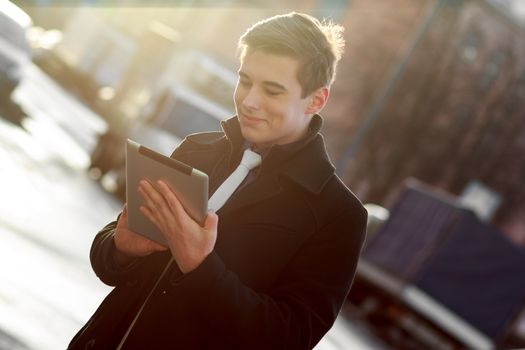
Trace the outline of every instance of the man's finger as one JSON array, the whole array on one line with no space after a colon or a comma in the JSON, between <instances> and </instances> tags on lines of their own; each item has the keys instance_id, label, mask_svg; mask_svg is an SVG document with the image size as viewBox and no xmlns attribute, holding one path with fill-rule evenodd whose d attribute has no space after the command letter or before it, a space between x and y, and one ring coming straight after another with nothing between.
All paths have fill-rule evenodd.
<instances>
[{"instance_id":1,"label":"man's finger","mask_svg":"<svg viewBox=\"0 0 525 350\"><path fill-rule=\"evenodd\" d=\"M145 183L143 186L148 190L148 194L155 205L155 209L157 210L158 219L160 219L167 223L173 220L174 214L162 190L159 186L155 186L151 183L147 181L143 180Z\"/></svg>"},{"instance_id":2,"label":"man's finger","mask_svg":"<svg viewBox=\"0 0 525 350\"><path fill-rule=\"evenodd\" d=\"M145 181L141 181L138 189L144 199L145 203L147 207L150 211L153 216L158 220L162 220L164 215L162 206L162 202L164 201L158 193L149 182Z\"/></svg>"},{"instance_id":3,"label":"man's finger","mask_svg":"<svg viewBox=\"0 0 525 350\"><path fill-rule=\"evenodd\" d=\"M144 206L140 206L139 210L140 210L143 215L147 218L162 232L164 228L161 225L158 219L154 216L152 212L148 207Z\"/></svg>"},{"instance_id":4,"label":"man's finger","mask_svg":"<svg viewBox=\"0 0 525 350\"><path fill-rule=\"evenodd\" d=\"M163 181L160 180L157 182L160 190L172 212L176 215L176 220L181 221L187 219L188 214L187 214L180 201L172 189Z\"/></svg>"},{"instance_id":5,"label":"man's finger","mask_svg":"<svg viewBox=\"0 0 525 350\"><path fill-rule=\"evenodd\" d=\"M168 249L168 247L162 245L156 242L152 241L151 242L151 246L152 250L159 251L164 251Z\"/></svg>"},{"instance_id":6,"label":"man's finger","mask_svg":"<svg viewBox=\"0 0 525 350\"><path fill-rule=\"evenodd\" d=\"M211 211L209 211L207 216L205 220L204 227L207 232L213 231L217 227L219 218L218 219L218 215L215 212Z\"/></svg>"}]
</instances>

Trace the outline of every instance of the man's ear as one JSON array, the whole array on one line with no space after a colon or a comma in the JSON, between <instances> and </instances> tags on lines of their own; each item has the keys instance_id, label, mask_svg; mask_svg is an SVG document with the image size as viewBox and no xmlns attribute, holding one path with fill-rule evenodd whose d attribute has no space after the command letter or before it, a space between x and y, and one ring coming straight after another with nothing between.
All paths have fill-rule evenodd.
<instances>
[{"instance_id":1,"label":"man's ear","mask_svg":"<svg viewBox=\"0 0 525 350\"><path fill-rule=\"evenodd\" d=\"M329 88L327 87L321 87L312 93L310 97L310 102L306 110L307 115L308 114L316 114L320 112L325 105L328 99L329 93Z\"/></svg>"}]
</instances>

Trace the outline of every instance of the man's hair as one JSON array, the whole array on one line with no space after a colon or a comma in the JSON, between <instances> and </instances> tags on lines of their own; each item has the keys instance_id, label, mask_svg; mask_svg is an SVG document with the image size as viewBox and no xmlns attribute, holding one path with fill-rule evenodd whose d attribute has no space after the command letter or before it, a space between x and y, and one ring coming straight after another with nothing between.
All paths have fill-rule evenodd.
<instances>
[{"instance_id":1,"label":"man's hair","mask_svg":"<svg viewBox=\"0 0 525 350\"><path fill-rule=\"evenodd\" d=\"M345 43L342 35L344 30L342 26L329 22L321 22L317 19L307 14L293 12L285 15L279 15L260 21L248 29L241 37L239 41L239 48L241 52L241 60L250 52L261 50L267 53L288 56L299 60L300 64L298 79L302 88L302 97L305 97L319 88L325 86L329 87L334 82L337 63L341 57Z\"/></svg>"}]
</instances>

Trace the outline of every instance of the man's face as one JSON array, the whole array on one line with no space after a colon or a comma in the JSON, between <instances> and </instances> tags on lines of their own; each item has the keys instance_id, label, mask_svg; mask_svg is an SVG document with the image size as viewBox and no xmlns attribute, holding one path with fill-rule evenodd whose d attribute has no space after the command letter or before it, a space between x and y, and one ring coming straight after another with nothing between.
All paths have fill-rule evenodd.
<instances>
[{"instance_id":1,"label":"man's face","mask_svg":"<svg viewBox=\"0 0 525 350\"><path fill-rule=\"evenodd\" d=\"M301 98L302 89L297 77L299 66L299 61L290 57L266 53L260 50L253 52L247 52L242 61L239 71L239 77L234 96L237 115L240 123L241 131L245 139L254 143L261 148L266 148L276 144L280 145L290 143L300 139L306 133L310 119L307 110L312 97Z\"/></svg>"}]
</instances>

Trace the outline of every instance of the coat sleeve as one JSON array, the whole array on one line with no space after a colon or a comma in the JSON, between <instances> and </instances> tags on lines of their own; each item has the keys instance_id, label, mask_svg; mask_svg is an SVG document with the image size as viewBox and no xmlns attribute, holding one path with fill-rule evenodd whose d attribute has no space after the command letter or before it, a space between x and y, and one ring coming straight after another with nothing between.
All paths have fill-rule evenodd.
<instances>
[{"instance_id":1,"label":"coat sleeve","mask_svg":"<svg viewBox=\"0 0 525 350\"><path fill-rule=\"evenodd\" d=\"M219 334L231 339L239 348L262 349L311 349L332 326L346 298L352 282L366 231L366 210L361 206L340 213L308 240L288 265L273 288L264 294L257 292L243 284L233 272L229 271L217 253L211 253L199 267L179 280L179 287L185 289L194 303L196 310L216 328Z\"/></svg>"},{"instance_id":2,"label":"coat sleeve","mask_svg":"<svg viewBox=\"0 0 525 350\"><path fill-rule=\"evenodd\" d=\"M101 280L101 281L110 286L114 286L127 280L136 270L140 265L142 259L135 259L129 263L124 265L117 264L114 258L116 250L113 236L114 236L117 221L113 221L104 227L96 236L91 247L90 256L91 265L95 273Z\"/></svg>"}]
</instances>

